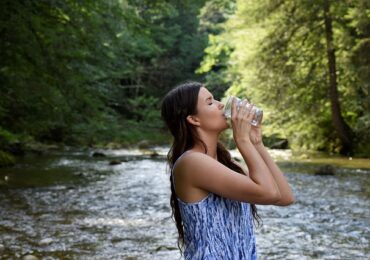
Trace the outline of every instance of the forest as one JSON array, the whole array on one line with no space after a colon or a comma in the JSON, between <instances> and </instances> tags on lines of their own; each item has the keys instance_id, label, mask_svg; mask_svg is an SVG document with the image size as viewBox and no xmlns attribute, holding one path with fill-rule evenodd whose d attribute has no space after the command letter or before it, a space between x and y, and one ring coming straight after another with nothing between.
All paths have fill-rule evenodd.
<instances>
[{"instance_id":1,"label":"forest","mask_svg":"<svg viewBox=\"0 0 370 260\"><path fill-rule=\"evenodd\" d=\"M65 146L118 148L132 146L144 141L152 145L169 145L169 136L160 118L160 105L162 96L177 84L187 80L201 81L220 100L229 94L248 98L264 110L264 136L267 144L277 140L287 140L290 149L316 151L361 157L370 157L370 2L366 0L345 0L341 1L321 0L186 0L174 1L152 0L77 0L37 0L19 1L3 0L0 4L1 21L0 88L0 164L12 163L14 157L39 144Z\"/></svg>"}]
</instances>

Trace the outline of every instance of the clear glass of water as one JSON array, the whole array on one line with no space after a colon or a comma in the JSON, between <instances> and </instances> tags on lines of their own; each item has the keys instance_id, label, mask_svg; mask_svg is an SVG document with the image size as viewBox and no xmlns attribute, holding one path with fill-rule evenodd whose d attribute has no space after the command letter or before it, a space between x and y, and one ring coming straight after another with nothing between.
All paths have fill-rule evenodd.
<instances>
[{"instance_id":1,"label":"clear glass of water","mask_svg":"<svg viewBox=\"0 0 370 260\"><path fill-rule=\"evenodd\" d=\"M234 97L236 100L237 108L238 110L243 100L237 97L229 96L227 99L226 104L225 102L224 113L225 117L229 119L231 118L231 115L232 101ZM260 125L263 117L263 110L255 106L254 105L253 110L255 113L255 114L251 122L252 125L256 126ZM251 106L251 105L247 100L247 106Z\"/></svg>"}]
</instances>

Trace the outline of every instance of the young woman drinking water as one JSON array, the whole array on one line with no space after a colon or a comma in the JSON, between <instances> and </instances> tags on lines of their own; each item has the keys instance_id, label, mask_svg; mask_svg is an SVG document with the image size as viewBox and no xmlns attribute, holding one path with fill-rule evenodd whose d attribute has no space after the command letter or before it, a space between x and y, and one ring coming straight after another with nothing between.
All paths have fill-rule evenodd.
<instances>
[{"instance_id":1,"label":"young woman drinking water","mask_svg":"<svg viewBox=\"0 0 370 260\"><path fill-rule=\"evenodd\" d=\"M282 172L270 156L263 143L261 125L251 125L255 110L244 99L238 106L233 100L231 112L231 125L235 143L247 166L246 170L231 158L230 154L218 140L221 132L230 127L224 115L224 105L213 98L212 94L199 82L187 82L174 88L164 97L162 104L161 115L173 137L173 143L168 154L168 161L171 172L170 180L172 193L170 201L179 236L179 248L183 251L185 259L257 259L253 220L259 220L255 204L285 206L294 202L294 196Z\"/></svg>"}]
</instances>

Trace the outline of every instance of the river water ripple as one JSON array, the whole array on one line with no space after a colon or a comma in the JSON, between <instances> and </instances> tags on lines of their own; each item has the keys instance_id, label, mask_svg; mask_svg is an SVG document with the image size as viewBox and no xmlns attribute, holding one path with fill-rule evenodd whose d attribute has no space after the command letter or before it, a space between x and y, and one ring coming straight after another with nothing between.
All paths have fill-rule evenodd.
<instances>
[{"instance_id":1,"label":"river water ripple","mask_svg":"<svg viewBox=\"0 0 370 260\"><path fill-rule=\"evenodd\" d=\"M166 164L163 157L138 156L127 151L107 151L108 157L94 158L82 152L51 155L45 160L27 159L18 168L0 169L0 254L3 259L19 259L26 255L32 255L42 259L179 259L180 255L176 246L176 229L170 215L168 174L166 174ZM259 212L263 220L263 225L256 229L258 254L260 259L365 259L369 257L370 223L369 198L364 191L369 179L369 172L343 170L334 176L316 176L284 167L287 178L293 189L296 197L296 203L288 207L266 206L258 206ZM112 166L108 164L111 159L123 161L121 164Z\"/></svg>"}]
</instances>

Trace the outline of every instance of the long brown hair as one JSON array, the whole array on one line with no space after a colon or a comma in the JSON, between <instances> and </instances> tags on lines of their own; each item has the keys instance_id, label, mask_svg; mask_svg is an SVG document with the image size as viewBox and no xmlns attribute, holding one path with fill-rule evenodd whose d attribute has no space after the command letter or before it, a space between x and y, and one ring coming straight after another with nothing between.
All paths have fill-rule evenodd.
<instances>
[{"instance_id":1,"label":"long brown hair","mask_svg":"<svg viewBox=\"0 0 370 260\"><path fill-rule=\"evenodd\" d=\"M189 81L177 86L169 92L167 94L162 101L161 115L173 137L173 143L167 155L167 158L170 172L172 172L174 164L179 157L185 152L193 147L197 143L202 143L207 154L207 148L204 142L199 138L191 125L187 122L186 117L189 115L193 115L197 114L197 106L199 90L202 86L202 83ZM175 191L172 175L171 173L170 176L171 192L170 203L172 210L172 216L175 220L178 232L178 246L181 252L184 244L184 230L178 202ZM243 170L236 164L233 161L230 154L224 146L218 141L217 148L217 157L218 161L233 170L242 174L244 174ZM255 221L259 224L261 219L257 213L257 209L255 205L251 203L252 213Z\"/></svg>"}]
</instances>

